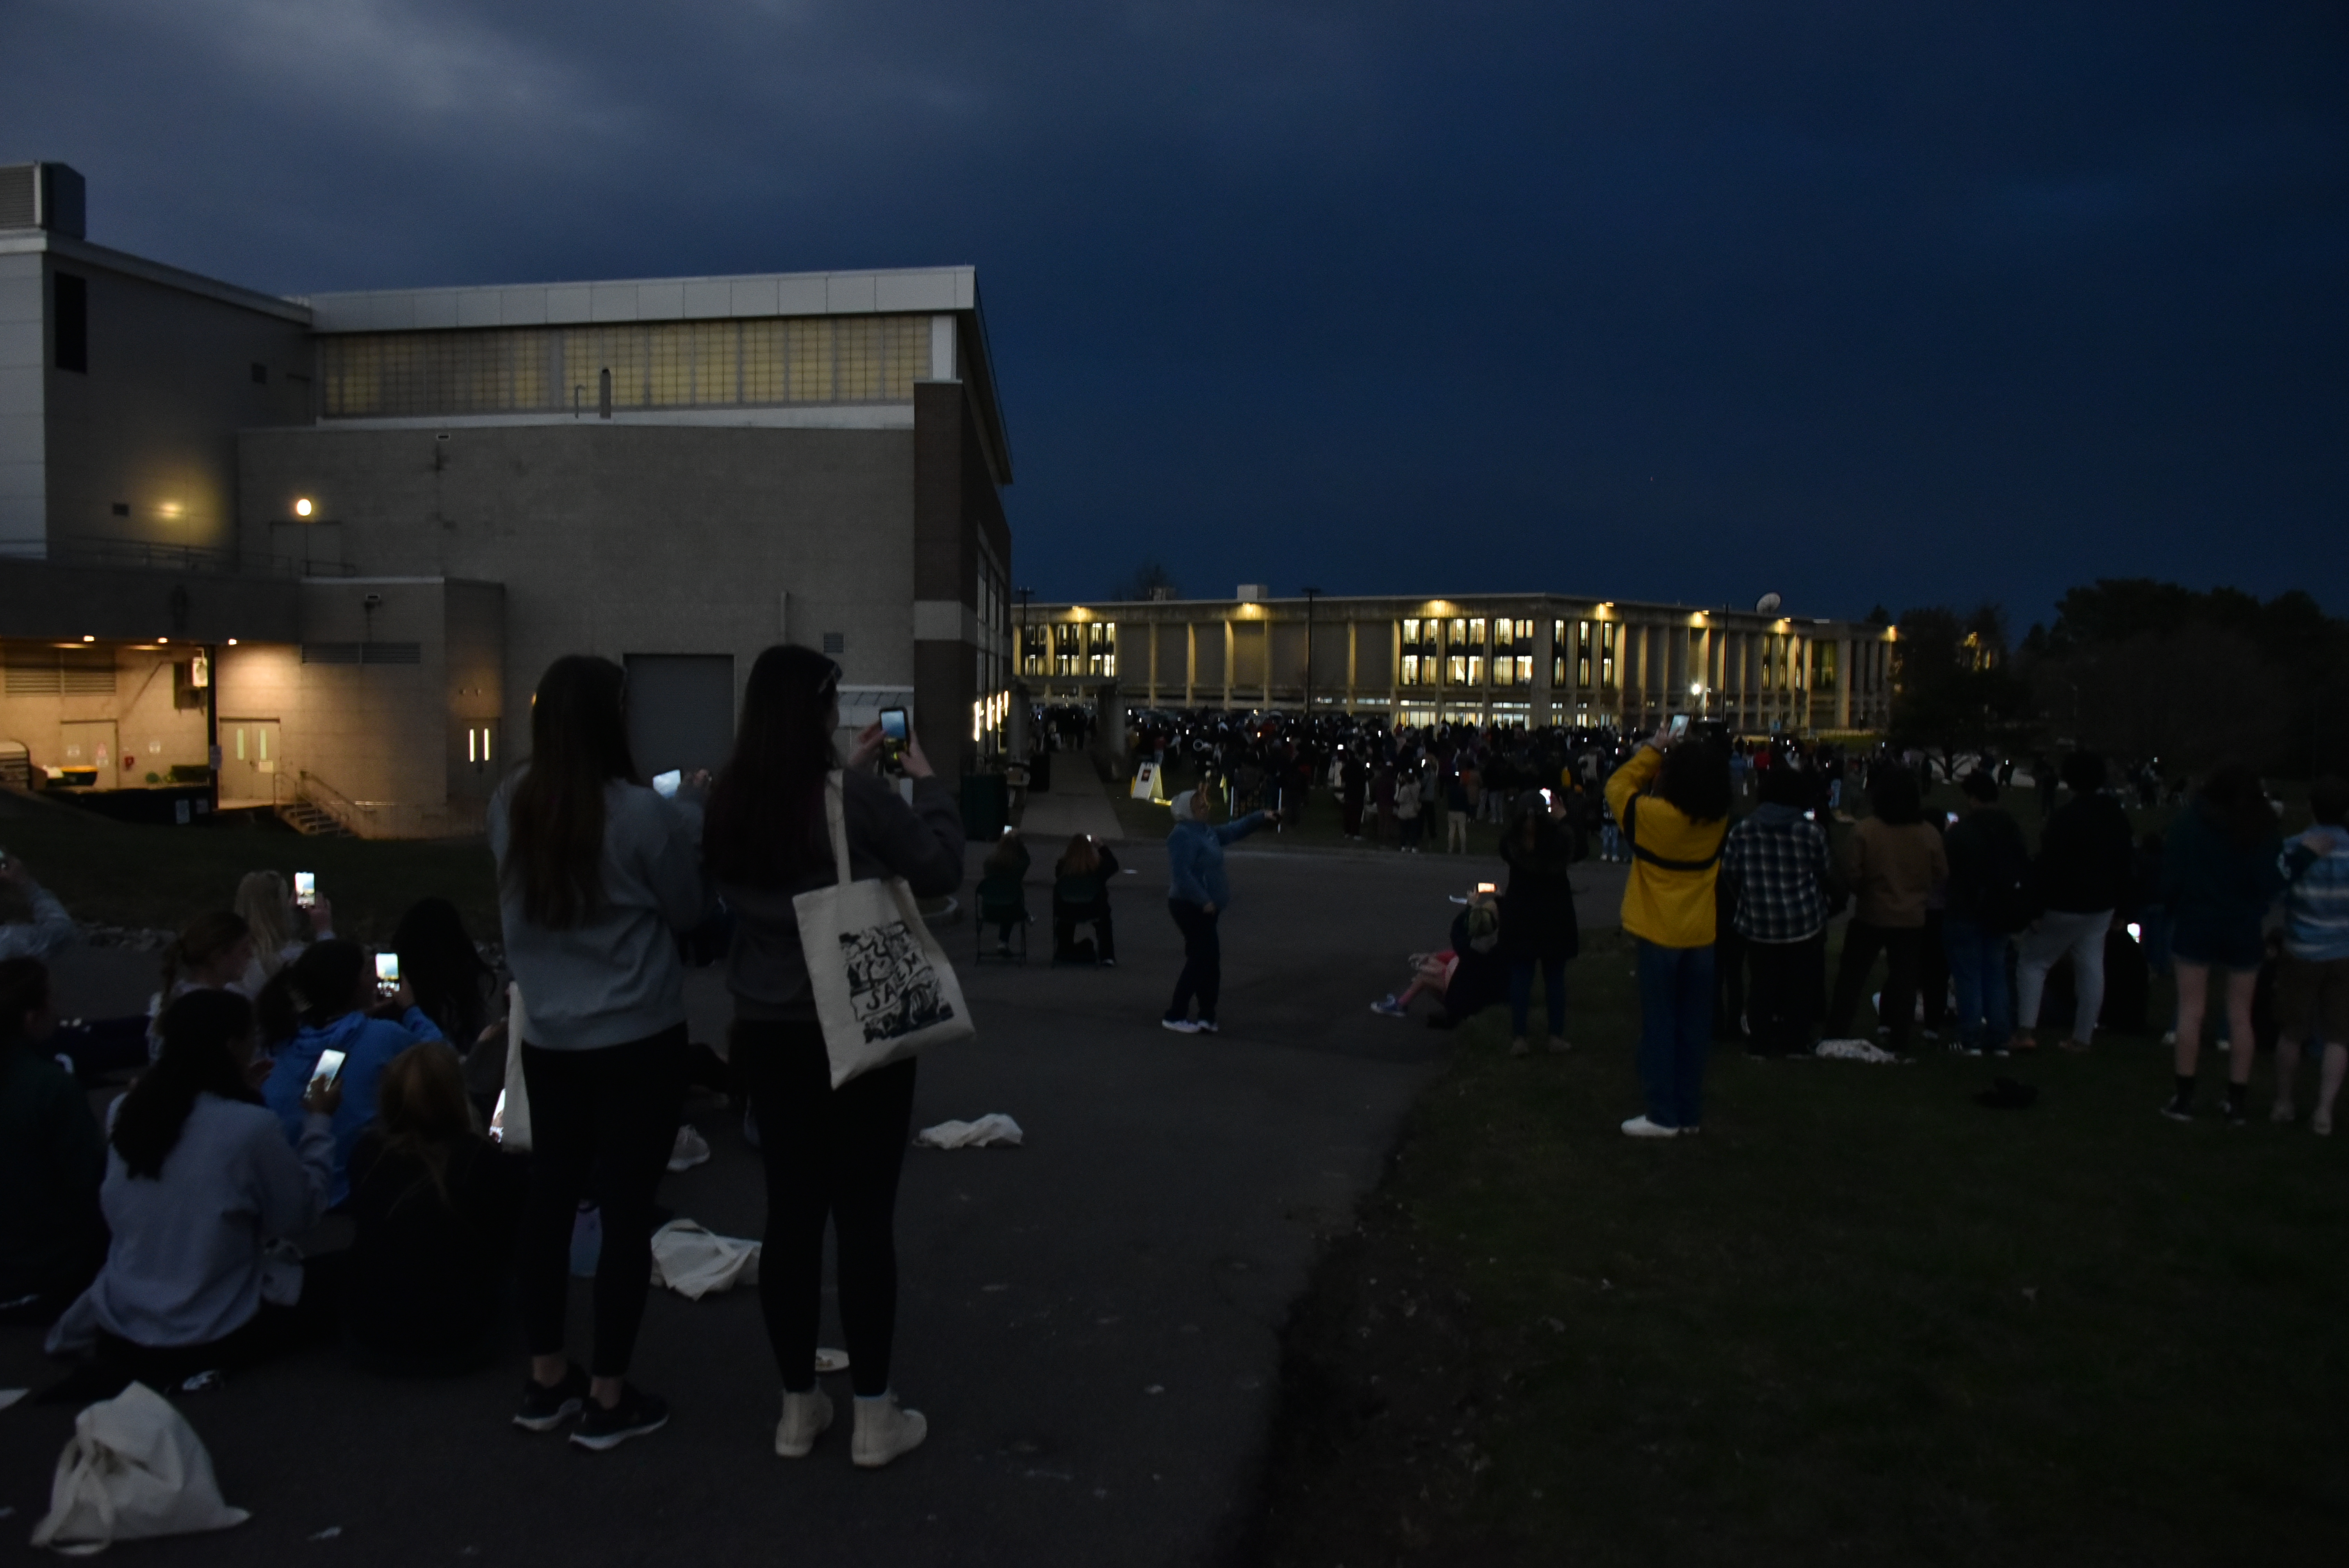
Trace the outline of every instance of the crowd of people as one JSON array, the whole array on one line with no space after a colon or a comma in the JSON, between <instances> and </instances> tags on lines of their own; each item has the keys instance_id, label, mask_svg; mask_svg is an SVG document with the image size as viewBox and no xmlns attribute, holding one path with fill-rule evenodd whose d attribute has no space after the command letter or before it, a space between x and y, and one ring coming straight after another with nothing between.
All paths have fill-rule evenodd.
<instances>
[{"instance_id":1,"label":"crowd of people","mask_svg":"<svg viewBox=\"0 0 2349 1568\"><path fill-rule=\"evenodd\" d=\"M912 1057L836 1080L799 923L799 901L838 879L901 878L917 897L956 891L966 856L960 810L914 739L885 779L877 725L837 756L839 666L821 653L771 647L750 671L732 758L667 793L641 783L628 745L624 673L599 657L558 659L534 694L531 759L506 779L488 811L503 945L497 969L446 900L424 899L398 922L391 968L334 930L332 906L257 872L178 933L146 1016L61 1027L44 957L72 937L71 918L17 861L0 868L34 918L0 926L0 1316L45 1324L71 1392L194 1380L324 1339L390 1376L467 1372L517 1353L528 1364L513 1423L600 1450L661 1429L668 1405L628 1378L648 1289L657 1184L675 1154L696 1058L685 1028L684 975L694 953L721 954L734 1010L724 1074L759 1130L767 1205L759 1293L781 1392L775 1452L809 1455L836 1414L816 1375L824 1236L834 1233L858 1466L882 1467L925 1440L926 1419L896 1398L895 1202L916 1085ZM1969 1054L2030 1052L2060 975L2070 1001L2063 1049L2091 1049L2108 1006L2107 961L2120 940L2176 975L2174 1119L2193 1117L2206 1013L2223 1016L2226 1118L2246 1119L2261 970L2271 968L2280 1122L2294 1120L2300 1057L2322 1047L2313 1130L2329 1134L2349 1051L2349 784L2316 781L2310 829L2286 841L2260 779L2241 766L2212 771L2162 834L2137 839L2104 759L2073 754L2033 850L2003 803L2013 772L1985 758L1958 770L1962 811L1931 811L1918 759L1665 727L1652 735L1143 717L1136 750L1181 762L1199 781L1173 799L1167 900L1184 958L1161 1024L1180 1034L1216 1033L1230 843L1295 820L1317 788L1334 794L1346 835L1417 848L1422 822L1491 819L1506 881L1464 894L1443 951L1413 954L1411 983L1374 1006L1397 1017L1428 996L1439 1025L1506 1005L1514 1055L1568 1052L1568 970L1581 950L1572 872L1595 851L1628 861L1619 921L1637 949L1640 1109L1621 1131L1646 1140L1700 1133L1708 1053L1725 1036L1764 1058L1800 1055L1848 1037L1873 984L1879 1037L1895 1056L1942 1028ZM1110 847L1079 834L1053 864L1055 956L1113 965ZM600 1221L587 1364L570 1357L569 1284L580 1213L592 1202ZM984 876L1017 886L1032 861L1016 831L990 848ZM136 1075L99 1122L84 1082L128 1068ZM328 1213L348 1216L347 1246L304 1252ZM1850 912L1833 986L1826 975L1830 922Z\"/></svg>"}]
</instances>

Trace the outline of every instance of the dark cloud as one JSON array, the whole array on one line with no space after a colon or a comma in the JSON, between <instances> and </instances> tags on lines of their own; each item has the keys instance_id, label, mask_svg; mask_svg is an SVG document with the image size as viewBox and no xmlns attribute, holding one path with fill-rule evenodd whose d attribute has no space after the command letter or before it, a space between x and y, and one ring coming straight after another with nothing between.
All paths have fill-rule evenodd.
<instances>
[{"instance_id":1,"label":"dark cloud","mask_svg":"<svg viewBox=\"0 0 2349 1568\"><path fill-rule=\"evenodd\" d=\"M20 0L0 18L0 157L61 157L90 175L93 238L285 293L374 285L967 262L979 265L1021 476L1011 496L1022 578L1048 596L1092 595L1154 553L1198 592L1246 580L1346 591L1524 586L1718 603L1775 589L1818 613L1995 596L2029 620L2071 581L2134 573L2310 591L2349 611L2336 546L2349 490L2349 21L2338 5L1580 5L1048 4L1000 8L903 0L534 5L441 0Z\"/></svg>"}]
</instances>

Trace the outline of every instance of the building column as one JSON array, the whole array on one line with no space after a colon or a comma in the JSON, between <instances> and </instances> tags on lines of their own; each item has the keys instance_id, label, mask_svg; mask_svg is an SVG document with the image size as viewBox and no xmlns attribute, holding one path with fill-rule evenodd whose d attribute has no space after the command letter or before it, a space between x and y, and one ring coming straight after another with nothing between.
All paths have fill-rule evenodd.
<instances>
[{"instance_id":1,"label":"building column","mask_svg":"<svg viewBox=\"0 0 2349 1568\"><path fill-rule=\"evenodd\" d=\"M1347 660L1345 686L1347 709L1350 714L1355 705L1357 695L1360 622L1350 617L1347 623Z\"/></svg>"},{"instance_id":2,"label":"building column","mask_svg":"<svg viewBox=\"0 0 2349 1568\"><path fill-rule=\"evenodd\" d=\"M1196 624L1186 620L1185 624L1185 707L1195 707L1196 657Z\"/></svg>"},{"instance_id":3,"label":"building column","mask_svg":"<svg viewBox=\"0 0 2349 1568\"><path fill-rule=\"evenodd\" d=\"M1236 663L1236 633L1233 620L1228 615L1220 622L1224 641L1224 652L1222 694L1222 707L1226 710L1231 709Z\"/></svg>"}]
</instances>

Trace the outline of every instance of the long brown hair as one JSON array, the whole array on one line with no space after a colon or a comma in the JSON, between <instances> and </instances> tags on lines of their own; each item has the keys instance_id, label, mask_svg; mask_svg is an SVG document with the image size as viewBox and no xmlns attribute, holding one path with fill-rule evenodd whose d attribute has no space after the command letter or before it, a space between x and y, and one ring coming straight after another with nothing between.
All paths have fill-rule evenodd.
<instances>
[{"instance_id":1,"label":"long brown hair","mask_svg":"<svg viewBox=\"0 0 2349 1568\"><path fill-rule=\"evenodd\" d=\"M421 1164L440 1198L446 1200L449 1157L462 1141L481 1136L458 1057L446 1044L427 1040L402 1050L383 1068L377 1083L378 1113L385 1151Z\"/></svg>"},{"instance_id":2,"label":"long brown hair","mask_svg":"<svg viewBox=\"0 0 2349 1568\"><path fill-rule=\"evenodd\" d=\"M777 645L761 652L748 676L735 749L714 785L705 810L705 860L719 879L746 886L772 887L790 882L832 861L822 795L827 774L838 765L830 727L841 669L830 657L799 645Z\"/></svg>"},{"instance_id":3,"label":"long brown hair","mask_svg":"<svg viewBox=\"0 0 2349 1568\"><path fill-rule=\"evenodd\" d=\"M611 780L640 783L628 743L626 718L626 676L619 665L598 656L574 655L558 658L548 667L534 694L532 714L533 752L508 803L508 855L502 870L504 881L521 890L525 918L545 930L574 928L603 902L601 862L605 825L605 789Z\"/></svg>"},{"instance_id":4,"label":"long brown hair","mask_svg":"<svg viewBox=\"0 0 2349 1568\"><path fill-rule=\"evenodd\" d=\"M293 938L285 880L276 870L264 870L247 873L239 882L233 905L236 913L243 919L255 944L255 956L265 977L274 977L285 962L284 951Z\"/></svg>"},{"instance_id":5,"label":"long brown hair","mask_svg":"<svg viewBox=\"0 0 2349 1568\"><path fill-rule=\"evenodd\" d=\"M1081 833L1074 836L1056 865L1056 875L1065 875L1090 876L1100 869L1100 856L1090 836Z\"/></svg>"}]
</instances>

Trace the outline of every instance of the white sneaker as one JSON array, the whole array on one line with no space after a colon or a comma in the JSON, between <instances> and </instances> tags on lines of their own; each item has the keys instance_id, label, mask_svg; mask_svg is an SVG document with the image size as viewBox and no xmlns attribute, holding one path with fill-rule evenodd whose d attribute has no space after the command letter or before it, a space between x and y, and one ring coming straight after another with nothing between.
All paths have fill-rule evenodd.
<instances>
[{"instance_id":1,"label":"white sneaker","mask_svg":"<svg viewBox=\"0 0 2349 1568\"><path fill-rule=\"evenodd\" d=\"M855 1423L852 1444L852 1461L860 1468L881 1468L920 1445L926 1436L926 1420L920 1412L900 1408L894 1392L878 1398L855 1399Z\"/></svg>"},{"instance_id":2,"label":"white sneaker","mask_svg":"<svg viewBox=\"0 0 2349 1568\"><path fill-rule=\"evenodd\" d=\"M1679 1136L1679 1129L1656 1124L1644 1114L1627 1120L1621 1124L1621 1130L1625 1135L1636 1138L1670 1139Z\"/></svg>"},{"instance_id":3,"label":"white sneaker","mask_svg":"<svg viewBox=\"0 0 2349 1568\"><path fill-rule=\"evenodd\" d=\"M2313 1114L2310 1128L2312 1132L2319 1136L2330 1136L2333 1130L2331 1111L2320 1109Z\"/></svg>"},{"instance_id":4,"label":"white sneaker","mask_svg":"<svg viewBox=\"0 0 2349 1568\"><path fill-rule=\"evenodd\" d=\"M1162 1027L1171 1031L1185 1034L1195 1034L1198 1032L1198 1025L1188 1019L1161 1018Z\"/></svg>"},{"instance_id":5,"label":"white sneaker","mask_svg":"<svg viewBox=\"0 0 2349 1568\"><path fill-rule=\"evenodd\" d=\"M673 1173L688 1170L709 1161L711 1157L711 1147L704 1137L690 1123L679 1127L667 1169Z\"/></svg>"},{"instance_id":6,"label":"white sneaker","mask_svg":"<svg viewBox=\"0 0 2349 1568\"><path fill-rule=\"evenodd\" d=\"M781 1416L775 1436L775 1452L781 1457L791 1459L805 1458L811 1451L816 1439L832 1425L834 1412L833 1403L819 1388L803 1394L783 1393Z\"/></svg>"},{"instance_id":7,"label":"white sneaker","mask_svg":"<svg viewBox=\"0 0 2349 1568\"><path fill-rule=\"evenodd\" d=\"M1548 1039L1547 1048L1550 1054L1558 1055L1568 1054L1572 1048L1570 1043L1562 1037L1553 1035Z\"/></svg>"}]
</instances>

